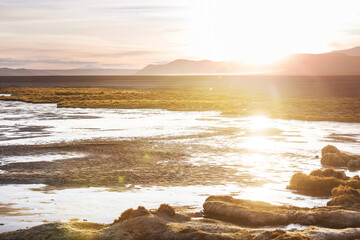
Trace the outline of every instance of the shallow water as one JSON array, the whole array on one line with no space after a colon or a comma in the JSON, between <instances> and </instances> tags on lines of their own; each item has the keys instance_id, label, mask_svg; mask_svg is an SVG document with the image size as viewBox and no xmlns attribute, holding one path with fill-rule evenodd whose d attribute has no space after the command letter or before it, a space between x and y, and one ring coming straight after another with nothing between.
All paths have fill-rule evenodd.
<instances>
[{"instance_id":1,"label":"shallow water","mask_svg":"<svg viewBox=\"0 0 360 240\"><path fill-rule=\"evenodd\" d=\"M174 206L188 206L195 211L201 210L202 205L207 197L214 194L218 195L231 194L235 197L241 197L243 192L237 185L227 184L229 185L201 186L149 187L143 188L139 186L134 186L128 187L128 191L120 192L109 191L104 188L89 188L58 190L46 193L39 191L33 191L30 189L46 186L41 184L27 185L18 185L4 185L0 186L0 190L3 194L0 197L0 203L9 202L13 203L13 213L16 216L1 216L0 223L6 223L0 227L1 232L38 225L48 221L55 221L60 219L66 221L77 218L81 221L85 219L90 222L111 223L114 219L118 218L123 211L129 208L136 208L141 205L149 209L158 208L161 203L170 203ZM312 197L305 197L305 201L311 201ZM319 206L323 204L321 201L317 201Z\"/></svg>"},{"instance_id":2,"label":"shallow water","mask_svg":"<svg viewBox=\"0 0 360 240\"><path fill-rule=\"evenodd\" d=\"M75 158L81 158L86 156L86 154L72 153L60 153L58 154L46 154L36 155L24 156L20 156L2 157L0 160L0 165L6 165L11 163L30 162L49 162L57 160L63 160Z\"/></svg>"},{"instance_id":3,"label":"shallow water","mask_svg":"<svg viewBox=\"0 0 360 240\"><path fill-rule=\"evenodd\" d=\"M199 118L217 115L219 113L211 112L175 112L153 109L143 109L139 110L128 109L124 110L120 109L89 109L57 108L55 104L34 104L19 102L10 102L0 101L0 145L25 145L41 144L98 138L118 138L141 137L185 135L206 131L207 127L216 125L205 121L197 120Z\"/></svg>"},{"instance_id":4,"label":"shallow water","mask_svg":"<svg viewBox=\"0 0 360 240\"><path fill-rule=\"evenodd\" d=\"M230 194L240 198L266 201L275 204L289 204L302 207L324 206L329 199L302 196L285 189L294 172L301 171L307 173L321 167L320 162L315 156L320 155L322 147L330 143L345 151L360 154L359 142L360 138L360 123L314 122L268 119L264 117L237 117L223 116L218 112L178 112L143 109L138 110L86 109L58 109L55 104L32 104L17 102L0 102L0 145L39 144L99 138L112 138L121 139L125 138L157 136L161 137L178 136L188 136L194 134L223 130L228 134L219 134L198 138L187 137L171 141L185 142L189 146L199 144L219 151L199 152L193 153L187 161L197 165L217 165L237 170L238 182L220 182L215 186L161 187L156 186L144 188L140 186L130 187L125 192L112 192L102 188L71 189L54 191L48 194L30 190L38 185L0 185L0 203L5 204L13 203L12 208L21 208L20 216L0 216L0 232L38 224L43 221L66 220L77 218L97 222L110 222L128 208L140 205L150 208L158 207L162 202L178 206L191 206L199 210L207 196L214 194ZM26 161L48 161L78 157L68 153L54 153L50 155L18 156L0 156L3 163ZM352 176L359 172L346 172Z\"/></svg>"}]
</instances>

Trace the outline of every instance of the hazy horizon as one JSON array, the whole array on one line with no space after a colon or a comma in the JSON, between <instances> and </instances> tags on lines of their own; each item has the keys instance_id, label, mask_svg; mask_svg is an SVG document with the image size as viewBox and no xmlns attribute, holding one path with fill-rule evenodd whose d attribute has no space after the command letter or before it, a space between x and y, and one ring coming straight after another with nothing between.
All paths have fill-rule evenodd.
<instances>
[{"instance_id":1,"label":"hazy horizon","mask_svg":"<svg viewBox=\"0 0 360 240\"><path fill-rule=\"evenodd\" d=\"M161 0L147 1L143 0L103 1L68 0L62 1L38 0L29 2L24 0L0 0L0 6L2 10L0 25L1 44L0 67L42 69L82 69L86 68L121 69L138 69L150 64L162 64L177 59L224 61L238 60L254 63L262 63L272 61L291 53L319 53L359 46L360 5L358 1L290 1L279 0L271 1L199 0L169 1Z\"/></svg>"}]
</instances>

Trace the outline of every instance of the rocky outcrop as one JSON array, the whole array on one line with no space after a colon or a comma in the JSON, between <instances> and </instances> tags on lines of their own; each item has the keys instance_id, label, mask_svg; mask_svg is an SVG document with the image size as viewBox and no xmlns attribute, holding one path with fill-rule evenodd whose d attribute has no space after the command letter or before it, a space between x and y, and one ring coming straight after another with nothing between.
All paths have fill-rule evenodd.
<instances>
[{"instance_id":1,"label":"rocky outcrop","mask_svg":"<svg viewBox=\"0 0 360 240\"><path fill-rule=\"evenodd\" d=\"M148 211L143 206L135 210L131 209L127 210L104 231L99 234L99 239L103 240L122 239L126 240L145 239L152 239L163 240L172 239L177 240L188 239L221 240L244 239L243 236L251 236L247 231L239 231L236 233L227 233L228 229L224 228L224 233L221 229L221 224L212 224L195 221L184 215L176 213L174 208L166 204L162 204L156 211Z\"/></svg>"},{"instance_id":2,"label":"rocky outcrop","mask_svg":"<svg viewBox=\"0 0 360 240\"><path fill-rule=\"evenodd\" d=\"M235 199L230 196L210 196L205 202L203 206L205 216L237 224L243 226L259 227L270 226L277 226L293 224L310 225L326 227L340 229L338 228L360 227L360 211L348 210L328 207L311 209L286 206L276 206L264 202L236 199Z\"/></svg>"},{"instance_id":3,"label":"rocky outcrop","mask_svg":"<svg viewBox=\"0 0 360 240\"><path fill-rule=\"evenodd\" d=\"M235 199L230 196L209 196L203 205L204 211L205 216L229 222L235 223L239 225L256 227L263 226L268 226L285 225L289 224L293 221L292 214L295 211L285 207L280 207L269 204L264 202L254 201L239 199Z\"/></svg>"},{"instance_id":4,"label":"rocky outcrop","mask_svg":"<svg viewBox=\"0 0 360 240\"><path fill-rule=\"evenodd\" d=\"M210 196L204 204L204 212L207 218L200 218L192 219L188 217L186 211L182 214L177 213L171 206L164 204L154 211L148 210L143 207L127 210L116 220L111 224L102 224L83 222L62 223L58 222L42 225L27 229L4 233L0 234L0 239L11 240L40 240L45 239L58 240L62 239L79 240L111 240L115 239L128 240L163 240L167 239L178 240L268 240L272 239L283 240L306 240L310 239L327 240L337 239L342 240L356 239L360 237L360 216L358 211L343 210L338 208L331 207L308 209L286 206L276 206L262 202L255 202L247 200L235 199L230 196ZM274 225L294 223L305 225L314 225L323 226L327 228L313 226L300 230L295 229L287 230L273 230L258 228L264 225ZM246 221L258 224L256 229L227 223L233 221L247 225ZM224 219L221 222L215 219Z\"/></svg>"}]
</instances>

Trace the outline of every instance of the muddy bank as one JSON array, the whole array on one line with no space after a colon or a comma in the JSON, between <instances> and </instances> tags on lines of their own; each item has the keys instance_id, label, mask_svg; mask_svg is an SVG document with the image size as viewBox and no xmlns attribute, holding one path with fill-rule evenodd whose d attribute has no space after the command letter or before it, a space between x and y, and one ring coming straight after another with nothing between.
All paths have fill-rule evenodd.
<instances>
[{"instance_id":1,"label":"muddy bank","mask_svg":"<svg viewBox=\"0 0 360 240\"><path fill-rule=\"evenodd\" d=\"M285 230L271 230L264 228L245 228L240 225L231 224L226 221L221 221L214 219L218 217L209 214L211 210L207 204L224 203L228 206L218 205L218 209L223 209L226 213L222 217L228 220L230 216L229 211L231 207L234 215L243 215L245 212L239 209L244 208L256 208L259 214L268 214L270 210L279 214L284 211L285 207L281 206L275 206L264 203L247 201L238 199L233 199L229 196L211 196L204 204L204 212L207 218L202 218L202 213L189 213L187 208L174 208L165 204L161 205L157 210L148 210L143 207L139 207L136 209L130 209L122 213L120 217L111 224L102 224L83 222L74 222L64 223L58 222L42 225L27 229L4 233L0 234L0 238L5 240L20 239L36 240L41 239L96 239L103 240L112 239L135 240L156 239L160 240L164 239L189 239L226 240L244 239L253 240L284 239L302 240L303 239L317 239L321 240L332 239L350 240L360 237L360 231L359 224L354 224L358 227L353 228L339 229L331 229L313 226L300 230L295 229ZM298 211L308 212L315 219L320 219L325 222L331 212L333 215L345 210L326 208L326 210L311 209L298 209ZM249 220L258 217L251 213L247 213ZM360 218L351 218L348 213L348 223ZM343 224L343 227L350 227L349 224ZM288 211L293 208L288 207ZM334 220L339 221L344 219Z\"/></svg>"},{"instance_id":2,"label":"muddy bank","mask_svg":"<svg viewBox=\"0 0 360 240\"><path fill-rule=\"evenodd\" d=\"M128 184L152 185L202 185L218 183L223 181L232 182L241 182L241 177L237 176L234 169L211 165L205 166L197 166L184 161L192 152L213 151L224 151L224 149L205 149L201 146L191 145L191 148L185 144L168 141L145 139L136 139L128 141L89 141L31 146L3 146L0 150L0 156L16 156L37 155L64 152L70 152L86 155L82 157L60 160L49 162L21 162L0 166L4 173L0 175L0 184L27 184L42 183L58 189L80 187L101 187L120 188ZM248 183L251 184L251 176L249 175ZM189 149L184 152L184 148Z\"/></svg>"}]
</instances>

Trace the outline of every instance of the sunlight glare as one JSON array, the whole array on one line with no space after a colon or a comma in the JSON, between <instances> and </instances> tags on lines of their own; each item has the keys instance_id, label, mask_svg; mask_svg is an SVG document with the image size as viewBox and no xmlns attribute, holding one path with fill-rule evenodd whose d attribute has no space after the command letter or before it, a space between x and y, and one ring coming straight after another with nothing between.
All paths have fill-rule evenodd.
<instances>
[{"instance_id":1,"label":"sunlight glare","mask_svg":"<svg viewBox=\"0 0 360 240\"><path fill-rule=\"evenodd\" d=\"M349 20L344 7L332 1L299 1L277 0L272 1L264 0L243 1L239 0L208 0L206 1L195 1L189 26L188 38L194 51L204 58L219 61L235 60L244 61L250 64L261 65L283 58L292 53L321 53L329 50L331 40L339 38L341 25Z\"/></svg>"},{"instance_id":2,"label":"sunlight glare","mask_svg":"<svg viewBox=\"0 0 360 240\"><path fill-rule=\"evenodd\" d=\"M251 117L250 128L250 129L255 130L261 129L269 127L270 121L270 119L264 116L253 116L255 117Z\"/></svg>"}]
</instances>

